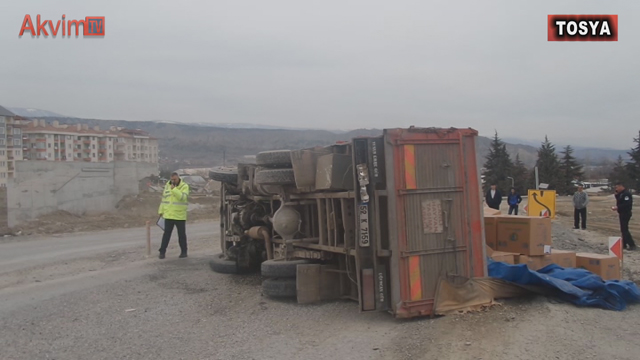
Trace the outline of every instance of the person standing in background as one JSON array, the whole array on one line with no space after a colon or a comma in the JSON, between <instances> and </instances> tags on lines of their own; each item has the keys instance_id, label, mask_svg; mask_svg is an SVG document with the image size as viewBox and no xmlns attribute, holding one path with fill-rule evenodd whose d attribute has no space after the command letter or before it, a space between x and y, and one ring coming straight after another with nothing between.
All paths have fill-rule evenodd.
<instances>
[{"instance_id":1,"label":"person standing in background","mask_svg":"<svg viewBox=\"0 0 640 360\"><path fill-rule=\"evenodd\" d=\"M629 250L636 250L636 245L629 231L629 222L632 216L633 196L625 187L622 183L617 183L615 186L615 190L616 206L612 207L612 211L617 211L619 215L620 226L623 242L623 247L628 247Z\"/></svg>"},{"instance_id":2,"label":"person standing in background","mask_svg":"<svg viewBox=\"0 0 640 360\"><path fill-rule=\"evenodd\" d=\"M522 198L516 191L516 189L512 187L509 194L507 199L509 207L509 215L512 215L512 213L517 216L518 214L518 207L522 200Z\"/></svg>"},{"instance_id":3,"label":"person standing in background","mask_svg":"<svg viewBox=\"0 0 640 360\"><path fill-rule=\"evenodd\" d=\"M487 206L490 208L498 210L500 209L500 205L502 200L502 196L501 192L497 189L497 185L494 183L492 183L490 189L487 191L485 199Z\"/></svg>"},{"instance_id":4,"label":"person standing in background","mask_svg":"<svg viewBox=\"0 0 640 360\"><path fill-rule=\"evenodd\" d=\"M582 224L581 228L585 231L586 227L587 211L587 206L589 202L588 194L585 192L582 184L578 184L578 191L574 193L573 197L574 213L574 229L579 229L580 219Z\"/></svg>"}]
</instances>

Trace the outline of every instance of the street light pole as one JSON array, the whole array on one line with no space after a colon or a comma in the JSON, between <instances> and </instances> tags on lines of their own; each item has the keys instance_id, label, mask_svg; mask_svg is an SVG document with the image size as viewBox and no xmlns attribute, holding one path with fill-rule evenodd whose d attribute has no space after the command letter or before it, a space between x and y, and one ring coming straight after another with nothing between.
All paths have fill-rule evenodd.
<instances>
[{"instance_id":1,"label":"street light pole","mask_svg":"<svg viewBox=\"0 0 640 360\"><path fill-rule=\"evenodd\" d=\"M506 178L511 179L512 186L511 186L513 189L514 185L514 178L512 177L508 177Z\"/></svg>"}]
</instances>

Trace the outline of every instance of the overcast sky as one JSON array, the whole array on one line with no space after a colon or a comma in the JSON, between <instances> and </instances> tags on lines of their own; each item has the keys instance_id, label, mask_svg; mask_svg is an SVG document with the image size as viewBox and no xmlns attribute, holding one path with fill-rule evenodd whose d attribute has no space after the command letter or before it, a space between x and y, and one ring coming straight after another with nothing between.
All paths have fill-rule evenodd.
<instances>
[{"instance_id":1,"label":"overcast sky","mask_svg":"<svg viewBox=\"0 0 640 360\"><path fill-rule=\"evenodd\" d=\"M40 108L71 116L110 119L227 123L236 122L331 129L376 128L409 126L474 127L483 135L492 135L495 128L502 137L541 140L547 133L552 142L627 149L640 129L640 1L523 1L503 0L463 1L324 1L276 0L219 1L119 0L99 1L3 0L0 4L0 106ZM547 14L619 14L619 42L547 42ZM25 14L41 15L43 20L82 19L86 16L105 16L106 35L103 39L17 36Z\"/></svg>"}]
</instances>

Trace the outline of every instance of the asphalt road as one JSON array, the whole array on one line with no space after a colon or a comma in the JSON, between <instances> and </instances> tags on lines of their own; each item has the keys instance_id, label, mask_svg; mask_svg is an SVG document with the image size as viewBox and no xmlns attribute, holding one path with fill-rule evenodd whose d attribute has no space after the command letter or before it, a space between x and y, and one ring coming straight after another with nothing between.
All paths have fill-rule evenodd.
<instances>
[{"instance_id":1,"label":"asphalt road","mask_svg":"<svg viewBox=\"0 0 640 360\"><path fill-rule=\"evenodd\" d=\"M47 236L22 237L17 241L10 241L0 242L0 274L40 265L83 257L87 257L105 252L139 246L146 245L146 228L133 228L127 229L59 235L46 237ZM216 235L219 228L214 224L208 222L202 223L188 224L187 237L199 238L205 236ZM153 224L151 228L152 250L155 255L159 246L162 230Z\"/></svg>"}]
</instances>

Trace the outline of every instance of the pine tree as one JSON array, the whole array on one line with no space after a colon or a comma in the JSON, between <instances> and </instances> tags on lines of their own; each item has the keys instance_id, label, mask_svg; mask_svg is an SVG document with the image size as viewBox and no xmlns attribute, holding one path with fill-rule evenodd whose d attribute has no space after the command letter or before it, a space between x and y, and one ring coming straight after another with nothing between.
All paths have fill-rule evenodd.
<instances>
[{"instance_id":1,"label":"pine tree","mask_svg":"<svg viewBox=\"0 0 640 360\"><path fill-rule=\"evenodd\" d=\"M562 195L569 195L573 193L575 187L573 181L576 180L580 180L584 177L583 168L577 161L575 157L572 155L574 150L568 144L561 153L562 157L559 167L560 172L559 172L557 188L558 193Z\"/></svg>"},{"instance_id":2,"label":"pine tree","mask_svg":"<svg viewBox=\"0 0 640 360\"><path fill-rule=\"evenodd\" d=\"M627 186L631 188L635 189L636 193L640 191L640 130L638 138L634 138L634 141L637 145L628 152L631 158L630 162L626 164L626 168L630 182Z\"/></svg>"},{"instance_id":3,"label":"pine tree","mask_svg":"<svg viewBox=\"0 0 640 360\"><path fill-rule=\"evenodd\" d=\"M513 177L516 190L519 194L524 195L528 189L530 185L529 186L530 175L528 170L520 159L519 154L516 154L516 156L513 167L512 172L512 177Z\"/></svg>"},{"instance_id":4,"label":"pine tree","mask_svg":"<svg viewBox=\"0 0 640 360\"><path fill-rule=\"evenodd\" d=\"M608 180L611 185L614 185L619 182L625 185L625 187L629 187L633 182L629 174L628 168L628 164L626 164L623 160L620 154L609 176Z\"/></svg>"},{"instance_id":5,"label":"pine tree","mask_svg":"<svg viewBox=\"0 0 640 360\"><path fill-rule=\"evenodd\" d=\"M485 170L484 174L485 178L485 192L489 188L492 183L496 184L499 190L506 194L511 185L511 181L507 178L511 175L513 164L509 155L506 149L506 145L498 136L496 131L490 148L489 153L486 157L486 161L484 166Z\"/></svg>"},{"instance_id":6,"label":"pine tree","mask_svg":"<svg viewBox=\"0 0 640 360\"><path fill-rule=\"evenodd\" d=\"M539 181L541 183L546 183L550 185L548 189L553 190L557 189L559 177L559 170L560 166L558 157L555 151L555 146L549 141L547 136L545 136L545 141L543 142L538 150L538 159L535 165L538 167Z\"/></svg>"}]
</instances>

